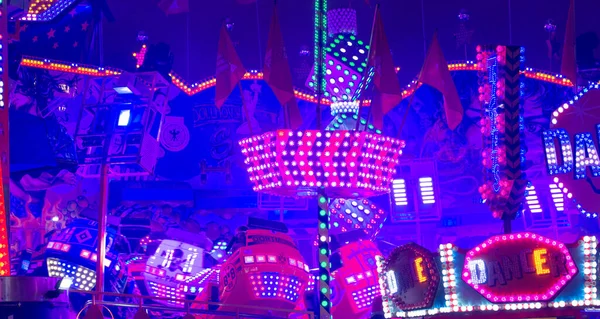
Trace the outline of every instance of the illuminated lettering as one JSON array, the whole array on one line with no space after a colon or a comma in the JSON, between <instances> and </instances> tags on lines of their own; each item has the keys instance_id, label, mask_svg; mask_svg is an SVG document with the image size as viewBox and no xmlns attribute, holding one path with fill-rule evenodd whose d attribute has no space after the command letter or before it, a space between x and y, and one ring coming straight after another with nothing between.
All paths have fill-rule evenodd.
<instances>
[{"instance_id":1,"label":"illuminated lettering","mask_svg":"<svg viewBox=\"0 0 600 319\"><path fill-rule=\"evenodd\" d=\"M390 294L394 294L394 293L398 292L398 287L395 272L392 270L391 270L386 273L386 277L389 290L390 290Z\"/></svg>"},{"instance_id":2,"label":"illuminated lettering","mask_svg":"<svg viewBox=\"0 0 600 319\"><path fill-rule=\"evenodd\" d=\"M480 259L475 259L477 260L473 260L469 261L468 265L471 276L471 281L475 284L483 284L487 282L487 277L486 272L485 265L484 261Z\"/></svg>"},{"instance_id":3,"label":"illuminated lettering","mask_svg":"<svg viewBox=\"0 0 600 319\"><path fill-rule=\"evenodd\" d=\"M565 129L554 129L543 132L543 138L545 149L547 169L550 175L563 174L573 171L573 158L572 149L568 134ZM555 139L558 139L560 146L560 162L556 146ZM563 163L560 166L559 163Z\"/></svg>"},{"instance_id":4,"label":"illuminated lettering","mask_svg":"<svg viewBox=\"0 0 600 319\"><path fill-rule=\"evenodd\" d=\"M535 267L530 264L530 260L529 256L533 253L531 249L525 249L520 252L520 254L521 268L524 273L533 273L536 271Z\"/></svg>"},{"instance_id":5,"label":"illuminated lettering","mask_svg":"<svg viewBox=\"0 0 600 319\"><path fill-rule=\"evenodd\" d=\"M504 272L504 276L506 280L517 279L521 279L523 276L521 269L521 265L519 255L514 255L510 256L502 256L502 268Z\"/></svg>"},{"instance_id":6,"label":"illuminated lettering","mask_svg":"<svg viewBox=\"0 0 600 319\"><path fill-rule=\"evenodd\" d=\"M543 267L546 265L547 261L547 250L543 248L538 248L533 251L535 270L536 270L536 274L541 275L548 274L550 273L550 269Z\"/></svg>"},{"instance_id":7,"label":"illuminated lettering","mask_svg":"<svg viewBox=\"0 0 600 319\"><path fill-rule=\"evenodd\" d=\"M575 141L575 179L582 179L586 178L586 171L587 167L590 167L593 176L596 177L600 176L600 160L598 157L598 151L594 144L591 133L582 133L580 134L576 134L574 139Z\"/></svg>"},{"instance_id":8,"label":"illuminated lettering","mask_svg":"<svg viewBox=\"0 0 600 319\"><path fill-rule=\"evenodd\" d=\"M415 264L415 271L419 282L422 283L427 281L427 278L424 273L424 268L422 264L423 262L423 258L421 257L417 257L414 262Z\"/></svg>"},{"instance_id":9,"label":"illuminated lettering","mask_svg":"<svg viewBox=\"0 0 600 319\"><path fill-rule=\"evenodd\" d=\"M600 155L592 137L592 133L580 133L574 135L574 144L571 143L568 133L565 129L554 129L542 132L546 157L546 163L549 174L552 175L571 173L575 167L574 178L577 180L586 178L586 171L589 166L593 177L600 177ZM600 141L600 124L597 124L596 133ZM558 143L560 148L556 148ZM573 144L575 149L573 152Z\"/></svg>"},{"instance_id":10,"label":"illuminated lettering","mask_svg":"<svg viewBox=\"0 0 600 319\"><path fill-rule=\"evenodd\" d=\"M500 262L496 260L492 261L487 262L488 278L488 286L493 287L497 284L504 285L506 285L506 280L500 266Z\"/></svg>"},{"instance_id":11,"label":"illuminated lettering","mask_svg":"<svg viewBox=\"0 0 600 319\"><path fill-rule=\"evenodd\" d=\"M416 274L414 270L413 264L405 260L405 261L397 265L396 269L398 273L397 280L397 284L398 286L397 291L401 294L407 292L409 289L414 288L415 284Z\"/></svg>"},{"instance_id":12,"label":"illuminated lettering","mask_svg":"<svg viewBox=\"0 0 600 319\"><path fill-rule=\"evenodd\" d=\"M567 265L567 261L563 253L551 253L549 257L550 257L549 263L550 269L551 274L555 277L559 277L562 275L567 275L568 273Z\"/></svg>"}]
</instances>

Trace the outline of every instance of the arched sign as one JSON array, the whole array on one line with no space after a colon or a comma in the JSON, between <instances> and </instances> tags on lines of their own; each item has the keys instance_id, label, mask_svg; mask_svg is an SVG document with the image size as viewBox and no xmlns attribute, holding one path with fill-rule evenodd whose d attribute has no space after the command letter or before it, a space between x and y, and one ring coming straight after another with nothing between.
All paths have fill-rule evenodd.
<instances>
[{"instance_id":1,"label":"arched sign","mask_svg":"<svg viewBox=\"0 0 600 319\"><path fill-rule=\"evenodd\" d=\"M600 142L600 86L596 84L582 90L573 100L560 106L553 114L551 129L543 132L543 139L548 173L553 177L556 184L569 199L573 200L577 208L588 217L597 217L600 212L600 160L599 156Z\"/></svg>"}]
</instances>

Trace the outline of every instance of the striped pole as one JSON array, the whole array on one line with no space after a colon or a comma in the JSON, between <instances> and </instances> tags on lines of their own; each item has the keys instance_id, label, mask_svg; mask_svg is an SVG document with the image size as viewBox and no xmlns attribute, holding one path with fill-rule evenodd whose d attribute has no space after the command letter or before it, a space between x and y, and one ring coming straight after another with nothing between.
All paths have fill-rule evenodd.
<instances>
[{"instance_id":1,"label":"striped pole","mask_svg":"<svg viewBox=\"0 0 600 319\"><path fill-rule=\"evenodd\" d=\"M318 232L319 238L318 242L319 258L319 293L320 319L331 319L331 304L330 273L330 263L329 259L330 255L330 243L329 230L330 226L329 209L329 200L326 195L324 188L320 188L318 194Z\"/></svg>"}]
</instances>

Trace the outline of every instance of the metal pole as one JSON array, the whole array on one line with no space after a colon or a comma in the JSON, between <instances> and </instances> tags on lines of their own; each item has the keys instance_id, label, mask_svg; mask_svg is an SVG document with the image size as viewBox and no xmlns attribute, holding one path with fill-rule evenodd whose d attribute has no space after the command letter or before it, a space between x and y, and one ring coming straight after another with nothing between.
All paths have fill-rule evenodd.
<instances>
[{"instance_id":1,"label":"metal pole","mask_svg":"<svg viewBox=\"0 0 600 319\"><path fill-rule=\"evenodd\" d=\"M188 11L186 15L186 77L189 82L190 79L190 19L191 11Z\"/></svg>"},{"instance_id":2,"label":"metal pole","mask_svg":"<svg viewBox=\"0 0 600 319\"><path fill-rule=\"evenodd\" d=\"M259 7L258 5L259 1L257 0L255 3L256 16L257 24L257 38L259 57L259 64L258 68L261 69L263 68L263 63L261 38L260 17L259 11Z\"/></svg>"},{"instance_id":3,"label":"metal pole","mask_svg":"<svg viewBox=\"0 0 600 319\"><path fill-rule=\"evenodd\" d=\"M98 238L97 255L96 282L96 290L99 294L95 296L97 301L102 301L104 288L104 260L106 252L106 224L107 216L108 194L108 186L109 182L108 177L109 166L106 162L106 154L102 160L100 176L100 203L98 213ZM104 142L108 144L104 147L107 149L110 142L110 137Z\"/></svg>"},{"instance_id":4,"label":"metal pole","mask_svg":"<svg viewBox=\"0 0 600 319\"><path fill-rule=\"evenodd\" d=\"M357 114L358 116L355 127L355 130L358 131L360 127L361 118L360 113L361 115L361 111L364 101L364 97L366 94L366 90L367 80L369 73L369 69L371 61L370 62L371 56L371 52L373 45L373 39L375 30L375 26L378 12L379 8L379 3L377 3L375 7L374 15L372 25L370 37L369 46L367 57L367 61L368 65L363 72L363 76L361 80L361 83L359 87L363 90L360 98L359 99L359 106ZM372 98L370 107L366 118L365 131L367 130L369 118L373 107L373 100Z\"/></svg>"},{"instance_id":5,"label":"metal pole","mask_svg":"<svg viewBox=\"0 0 600 319\"><path fill-rule=\"evenodd\" d=\"M8 41L9 35L8 31L7 10L7 1L3 1L0 8L0 24L1 46L0 51L1 55L0 86L4 88L0 96L0 276L10 276L10 251L9 247L10 235L10 205L9 201L10 197L9 186L10 182L9 147L9 93L8 84L9 80L8 75Z\"/></svg>"},{"instance_id":6,"label":"metal pole","mask_svg":"<svg viewBox=\"0 0 600 319\"><path fill-rule=\"evenodd\" d=\"M425 27L425 17L424 0L421 0L421 5L422 23L422 30L424 45L424 56L428 55L427 54L427 41Z\"/></svg>"},{"instance_id":7,"label":"metal pole","mask_svg":"<svg viewBox=\"0 0 600 319\"><path fill-rule=\"evenodd\" d=\"M508 0L508 10L509 28L509 43L511 44L513 43L513 39L512 34L513 36L512 29L512 13L511 0Z\"/></svg>"},{"instance_id":8,"label":"metal pole","mask_svg":"<svg viewBox=\"0 0 600 319\"><path fill-rule=\"evenodd\" d=\"M329 230L330 226L329 207L329 199L325 193L325 189L322 186L318 191L318 222L319 226L318 231L319 238L318 242L319 256L319 295L320 319L328 319L332 318L331 313L331 307L330 270L330 241Z\"/></svg>"}]
</instances>

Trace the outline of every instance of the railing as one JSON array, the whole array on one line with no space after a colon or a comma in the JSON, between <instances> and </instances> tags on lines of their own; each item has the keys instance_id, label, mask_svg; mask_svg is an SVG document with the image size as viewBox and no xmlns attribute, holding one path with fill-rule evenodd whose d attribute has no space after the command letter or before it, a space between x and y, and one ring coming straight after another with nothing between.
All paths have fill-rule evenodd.
<instances>
[{"instance_id":1,"label":"railing","mask_svg":"<svg viewBox=\"0 0 600 319\"><path fill-rule=\"evenodd\" d=\"M261 307L255 306L232 304L228 304L205 301L180 299L161 297L157 297L138 295L134 295L106 292L99 293L94 291L74 290L69 290L70 293L76 293L88 295L92 295L93 299L87 302L84 309L93 304L116 307L144 309L174 313L201 315L213 315L221 317L228 317L238 319L246 318L267 319L286 319L293 315L295 317L305 316L309 319L314 319L314 313L308 311ZM126 299L138 299L139 303L121 302L107 301L97 298L99 296L105 296L118 297ZM223 311L203 309L191 309L192 304L210 306L226 307L235 310L229 311ZM157 301L157 300L175 302L182 304L180 307L174 306L168 306L157 304L144 304L144 300ZM288 313L285 317L269 315L265 313ZM253 314L247 312L256 310L264 311L265 314ZM83 318L80 311L78 319Z\"/></svg>"}]
</instances>

